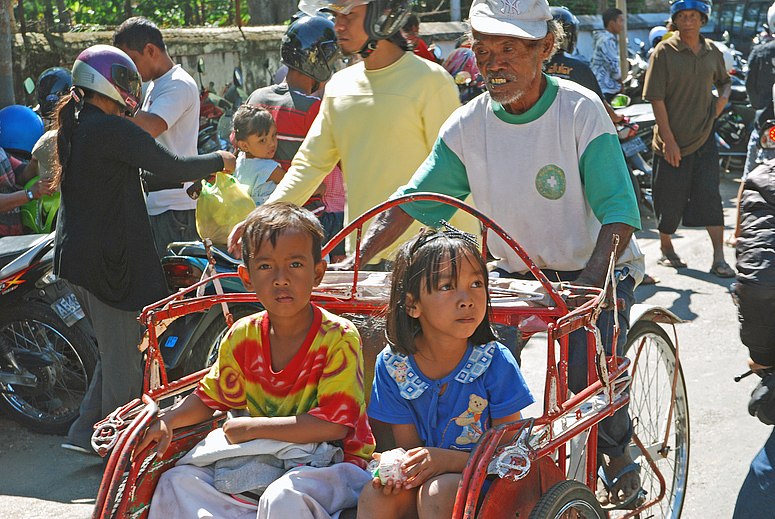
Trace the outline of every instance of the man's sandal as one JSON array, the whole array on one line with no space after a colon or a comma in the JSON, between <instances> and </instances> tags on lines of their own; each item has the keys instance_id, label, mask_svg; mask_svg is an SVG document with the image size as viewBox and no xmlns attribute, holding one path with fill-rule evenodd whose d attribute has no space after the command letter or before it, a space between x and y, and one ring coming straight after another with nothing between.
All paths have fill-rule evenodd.
<instances>
[{"instance_id":1,"label":"man's sandal","mask_svg":"<svg viewBox=\"0 0 775 519\"><path fill-rule=\"evenodd\" d=\"M640 485L637 490L633 490L630 496L614 504L609 502L608 497L612 489L625 474L635 471L640 471L640 464L633 462L622 469L622 470L613 480L609 480L602 466L599 466L598 475L605 489L606 494L604 495L605 505L603 501L602 496L598 494L598 501L601 507L605 510L630 509L635 509L639 503L639 499L646 494Z\"/></svg>"},{"instance_id":2,"label":"man's sandal","mask_svg":"<svg viewBox=\"0 0 775 519\"><path fill-rule=\"evenodd\" d=\"M665 254L658 260L658 264L663 266L670 267L678 269L687 267L686 262L681 259L676 253L668 253L670 254Z\"/></svg>"},{"instance_id":3,"label":"man's sandal","mask_svg":"<svg viewBox=\"0 0 775 519\"><path fill-rule=\"evenodd\" d=\"M723 278L730 278L736 275L734 270L724 261L719 261L714 263L710 270L710 273L718 277Z\"/></svg>"}]
</instances>

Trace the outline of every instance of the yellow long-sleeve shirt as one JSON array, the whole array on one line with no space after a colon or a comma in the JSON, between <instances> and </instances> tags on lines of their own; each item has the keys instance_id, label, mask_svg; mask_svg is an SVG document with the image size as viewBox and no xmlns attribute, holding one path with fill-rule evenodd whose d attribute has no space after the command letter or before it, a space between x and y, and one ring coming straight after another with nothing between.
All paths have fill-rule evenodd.
<instances>
[{"instance_id":1,"label":"yellow long-sleeve shirt","mask_svg":"<svg viewBox=\"0 0 775 519\"><path fill-rule=\"evenodd\" d=\"M319 113L292 163L291 167L269 200L303 204L331 170L340 160L347 191L347 223L387 199L401 186L405 184L431 151L442 124L459 105L458 90L450 75L440 66L408 52L394 63L379 70L368 70L360 63L336 73L328 84ZM413 227L398 243L417 231Z\"/></svg>"}]
</instances>

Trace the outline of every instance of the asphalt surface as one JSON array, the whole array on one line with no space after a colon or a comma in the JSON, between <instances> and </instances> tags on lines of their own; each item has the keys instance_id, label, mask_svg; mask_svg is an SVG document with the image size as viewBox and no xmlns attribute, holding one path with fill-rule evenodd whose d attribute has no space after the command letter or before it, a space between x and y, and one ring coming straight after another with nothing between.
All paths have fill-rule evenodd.
<instances>
[{"instance_id":1,"label":"asphalt surface","mask_svg":"<svg viewBox=\"0 0 775 519\"><path fill-rule=\"evenodd\" d=\"M710 243L705 230L680 228L674 239L676 250L688 264L688 268L677 270L657 265L659 243L652 219L644 219L644 229L636 235L646 255L648 272L661 280L657 285L638 287L635 294L638 302L663 306L688 322L678 325L679 351L687 386L690 411L691 440L687 496L682 517L708 519L731 517L737 492L747 472L750 461L761 447L771 430L747 414L746 405L750 393L757 382L753 376L735 384L733 377L745 371L747 352L739 340L736 311L727 290L733 280L717 278L708 273L712 260ZM32 433L0 414L0 518L44 518L81 519L90 517L101 477L102 459L62 450L59 446L63 438ZM546 342L530 341L523 355L523 369L532 388L542 388L545 354L540 350ZM736 178L721 178L727 233L732 229L733 201L738 185ZM734 266L734 250L726 248L726 260ZM541 414L539 406L531 406L525 415Z\"/></svg>"}]
</instances>

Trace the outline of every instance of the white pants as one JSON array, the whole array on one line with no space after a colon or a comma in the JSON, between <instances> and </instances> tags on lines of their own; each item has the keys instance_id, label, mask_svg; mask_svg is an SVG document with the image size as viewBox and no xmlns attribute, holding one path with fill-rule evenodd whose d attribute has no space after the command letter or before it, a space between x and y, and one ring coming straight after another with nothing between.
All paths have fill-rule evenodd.
<instances>
[{"instance_id":1,"label":"white pants","mask_svg":"<svg viewBox=\"0 0 775 519\"><path fill-rule=\"evenodd\" d=\"M161 477L153 497L148 519L191 518L245 519L291 518L296 519L336 519L343 509L355 507L361 490L371 479L367 472L350 463L339 463L329 467L319 468L303 466L290 470L269 486L261 497L258 506L243 503L214 489L214 470L210 467L202 468L190 465L179 465L164 473Z\"/></svg>"}]
</instances>

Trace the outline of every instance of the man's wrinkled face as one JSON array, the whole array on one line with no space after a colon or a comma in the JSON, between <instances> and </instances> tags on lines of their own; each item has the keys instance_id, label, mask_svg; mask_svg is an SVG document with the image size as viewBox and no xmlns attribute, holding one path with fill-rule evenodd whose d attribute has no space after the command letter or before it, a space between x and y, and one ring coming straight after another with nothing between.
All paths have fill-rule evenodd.
<instances>
[{"instance_id":1,"label":"man's wrinkled face","mask_svg":"<svg viewBox=\"0 0 775 519\"><path fill-rule=\"evenodd\" d=\"M698 32L702 26L703 18L702 14L698 11L691 9L687 9L678 12L673 18L673 22L676 26L679 32L696 31Z\"/></svg>"},{"instance_id":2,"label":"man's wrinkled face","mask_svg":"<svg viewBox=\"0 0 775 519\"><path fill-rule=\"evenodd\" d=\"M543 60L547 58L551 52L553 41L551 33L541 40L531 40L508 36L484 34L473 30L472 47L480 73L493 100L505 106L520 100L530 91L539 91Z\"/></svg>"}]
</instances>

